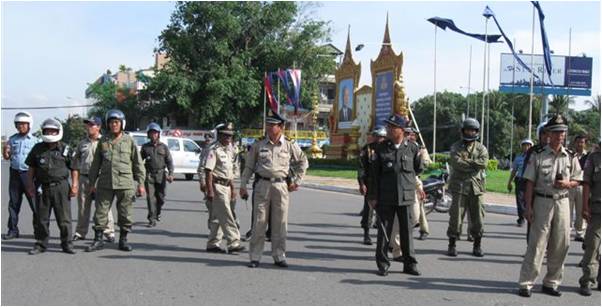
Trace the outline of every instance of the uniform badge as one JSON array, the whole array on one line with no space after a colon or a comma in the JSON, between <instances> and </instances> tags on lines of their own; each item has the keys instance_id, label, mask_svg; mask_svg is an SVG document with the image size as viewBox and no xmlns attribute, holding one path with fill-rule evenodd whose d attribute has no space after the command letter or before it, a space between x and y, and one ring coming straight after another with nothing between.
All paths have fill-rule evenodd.
<instances>
[{"instance_id":1,"label":"uniform badge","mask_svg":"<svg viewBox=\"0 0 602 307\"><path fill-rule=\"evenodd\" d=\"M42 158L39 160L40 164L45 164L46 163L46 159L44 158Z\"/></svg>"},{"instance_id":2,"label":"uniform badge","mask_svg":"<svg viewBox=\"0 0 602 307\"><path fill-rule=\"evenodd\" d=\"M391 167L393 166L393 163L389 161L390 162L387 162L386 166L390 168Z\"/></svg>"}]
</instances>

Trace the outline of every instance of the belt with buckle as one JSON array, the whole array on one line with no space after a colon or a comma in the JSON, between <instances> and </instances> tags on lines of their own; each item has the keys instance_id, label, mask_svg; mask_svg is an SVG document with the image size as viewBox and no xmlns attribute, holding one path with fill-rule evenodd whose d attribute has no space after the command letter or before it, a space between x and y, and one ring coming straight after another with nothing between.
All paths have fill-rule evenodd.
<instances>
[{"instance_id":1,"label":"belt with buckle","mask_svg":"<svg viewBox=\"0 0 602 307\"><path fill-rule=\"evenodd\" d=\"M214 176L213 181L214 183L226 186L229 186L231 181L231 180L220 178L215 178Z\"/></svg>"},{"instance_id":2,"label":"belt with buckle","mask_svg":"<svg viewBox=\"0 0 602 307\"><path fill-rule=\"evenodd\" d=\"M255 176L255 177L259 179L268 181L273 182L285 182L286 178L272 178L264 177L256 173Z\"/></svg>"},{"instance_id":3,"label":"belt with buckle","mask_svg":"<svg viewBox=\"0 0 602 307\"><path fill-rule=\"evenodd\" d=\"M539 192L535 192L536 196L542 197L550 199L558 200L566 198L569 196L569 193L557 194L551 194L553 195L541 193Z\"/></svg>"},{"instance_id":4,"label":"belt with buckle","mask_svg":"<svg viewBox=\"0 0 602 307\"><path fill-rule=\"evenodd\" d=\"M61 184L62 182L58 181L60 182L58 182L42 183L42 187L45 188L47 188L57 186Z\"/></svg>"}]
</instances>

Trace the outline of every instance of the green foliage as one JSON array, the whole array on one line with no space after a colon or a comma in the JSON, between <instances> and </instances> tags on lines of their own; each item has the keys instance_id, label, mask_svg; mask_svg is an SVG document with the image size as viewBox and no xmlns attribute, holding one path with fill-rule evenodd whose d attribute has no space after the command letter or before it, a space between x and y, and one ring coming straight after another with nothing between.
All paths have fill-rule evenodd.
<instances>
[{"instance_id":1,"label":"green foliage","mask_svg":"<svg viewBox=\"0 0 602 307\"><path fill-rule=\"evenodd\" d=\"M444 165L449 162L449 154L445 153L437 153L430 159L433 159L434 158L437 163L441 163L441 165Z\"/></svg>"},{"instance_id":2,"label":"green foliage","mask_svg":"<svg viewBox=\"0 0 602 307\"><path fill-rule=\"evenodd\" d=\"M76 147L80 141L84 139L87 133L86 129L86 125L83 123L83 119L77 115L73 115L68 117L65 121L61 122L63 129L63 137L62 141L67 144L72 148Z\"/></svg>"},{"instance_id":3,"label":"green foliage","mask_svg":"<svg viewBox=\"0 0 602 307\"><path fill-rule=\"evenodd\" d=\"M326 22L313 20L305 15L309 6L295 2L242 2L178 2L169 24L159 37L159 51L165 52L170 60L165 69L158 72L148 88L148 95L157 101L170 107L176 105L188 112L193 112L200 126L211 126L216 122L231 121L240 123L241 127L258 126L262 115L262 87L264 72L293 67L302 69L302 94L301 101L304 106L309 106L311 93L317 92L319 77L327 73L334 73L334 58L318 56L325 53L319 46L329 40L330 30Z\"/></svg>"},{"instance_id":4,"label":"green foliage","mask_svg":"<svg viewBox=\"0 0 602 307\"><path fill-rule=\"evenodd\" d=\"M138 97L127 89L123 88L119 88L116 84L110 83L96 84L91 84L89 88L90 98L94 100L94 105L87 114L90 116L98 116L103 119L104 119L106 112L111 109L119 109L126 115L126 130L134 130L138 127L141 116L141 114L147 114L147 108L139 104Z\"/></svg>"},{"instance_id":5,"label":"green foliage","mask_svg":"<svg viewBox=\"0 0 602 307\"><path fill-rule=\"evenodd\" d=\"M498 169L498 160L490 159L487 164L487 170L490 171L494 171Z\"/></svg>"},{"instance_id":6,"label":"green foliage","mask_svg":"<svg viewBox=\"0 0 602 307\"><path fill-rule=\"evenodd\" d=\"M441 169L445 168L444 163L442 162L434 162L429 164L428 164L425 169L425 173L428 172L432 172L432 171Z\"/></svg>"}]
</instances>

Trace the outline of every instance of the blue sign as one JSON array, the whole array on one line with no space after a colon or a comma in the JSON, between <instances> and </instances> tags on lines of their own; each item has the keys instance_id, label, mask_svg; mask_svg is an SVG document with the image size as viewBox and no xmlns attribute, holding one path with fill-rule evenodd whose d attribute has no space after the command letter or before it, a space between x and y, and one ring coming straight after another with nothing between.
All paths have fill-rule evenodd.
<instances>
[{"instance_id":1,"label":"blue sign","mask_svg":"<svg viewBox=\"0 0 602 307\"><path fill-rule=\"evenodd\" d=\"M566 59L565 78L565 82L564 86L570 88L582 88L591 89L592 77L592 58L584 57L571 57Z\"/></svg>"},{"instance_id":2,"label":"blue sign","mask_svg":"<svg viewBox=\"0 0 602 307\"><path fill-rule=\"evenodd\" d=\"M383 125L385 120L390 116L392 112L393 100L393 71L384 71L386 72L376 73L376 81L374 86L375 100L375 125Z\"/></svg>"}]
</instances>

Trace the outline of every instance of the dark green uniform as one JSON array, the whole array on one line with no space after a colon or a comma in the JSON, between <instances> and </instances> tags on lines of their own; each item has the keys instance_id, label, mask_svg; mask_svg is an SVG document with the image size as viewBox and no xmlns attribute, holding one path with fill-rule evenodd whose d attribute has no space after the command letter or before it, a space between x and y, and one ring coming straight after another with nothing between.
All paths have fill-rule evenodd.
<instances>
[{"instance_id":1,"label":"dark green uniform","mask_svg":"<svg viewBox=\"0 0 602 307\"><path fill-rule=\"evenodd\" d=\"M153 144L152 142L148 142L141 147L141 157L145 162L146 175L145 186L147 193L148 219L151 223L157 220L161 214L161 210L165 200L166 177L165 170L167 167L168 172L167 176L173 176L174 169L173 162L169 149L164 143Z\"/></svg>"},{"instance_id":2,"label":"dark green uniform","mask_svg":"<svg viewBox=\"0 0 602 307\"><path fill-rule=\"evenodd\" d=\"M583 276L579 280L581 287L591 287L596 281L596 276L598 276L598 288L600 283L599 266L600 268L599 257L600 252L601 218L601 158L601 153L598 151L590 154L584 166L583 180L584 184L589 185L590 189L590 201L589 203L591 215L591 223L589 223L585 236L584 243L586 247L582 263Z\"/></svg>"},{"instance_id":3,"label":"dark green uniform","mask_svg":"<svg viewBox=\"0 0 602 307\"><path fill-rule=\"evenodd\" d=\"M359 162L357 178L360 185L364 184L367 188L370 184L369 181L373 176L373 167L372 163L374 160L376 147L378 144L377 142L373 142L365 145L361 149L358 161ZM368 206L367 197L364 197L364 203L362 211L361 226L365 231L371 227L373 219L373 210Z\"/></svg>"},{"instance_id":4,"label":"dark green uniform","mask_svg":"<svg viewBox=\"0 0 602 307\"><path fill-rule=\"evenodd\" d=\"M34 146L24 162L34 171L35 180L41 184L42 190L41 200L35 203L36 207L37 217L35 221L37 231L35 233L36 245L43 250L47 248L49 236L49 225L50 211L54 210L55 216L60 232L61 245L63 249L71 247L71 215L69 194L70 190L68 179L71 170L76 169L76 164L72 162L68 148L64 143L59 142L57 146L51 149L47 143L39 143Z\"/></svg>"},{"instance_id":5,"label":"dark green uniform","mask_svg":"<svg viewBox=\"0 0 602 307\"><path fill-rule=\"evenodd\" d=\"M126 134L122 134L120 138L116 138L112 135L102 137L99 144L89 171L90 184L96 183L97 192L96 195L96 209L94 219L96 230L104 230L107 226L107 215L112 203L113 199L117 198L118 224L123 232L129 232L133 223L132 216L132 212L133 208L132 201L135 195L134 179L138 185L144 184L145 172L142 160L132 137Z\"/></svg>"},{"instance_id":6,"label":"dark green uniform","mask_svg":"<svg viewBox=\"0 0 602 307\"><path fill-rule=\"evenodd\" d=\"M379 227L378 232L376 254L376 260L379 272L383 273L388 271L390 264L387 255L387 251L395 217L399 220L401 245L404 267L404 271L408 268L415 267L416 262L413 244L411 219L410 217L411 207L415 202L416 175L422 172L423 168L419 154L419 147L414 143L404 140L398 147L389 139L377 145L374 158L374 175L368 190L368 200L377 200L376 214L384 227Z\"/></svg>"}]
</instances>

